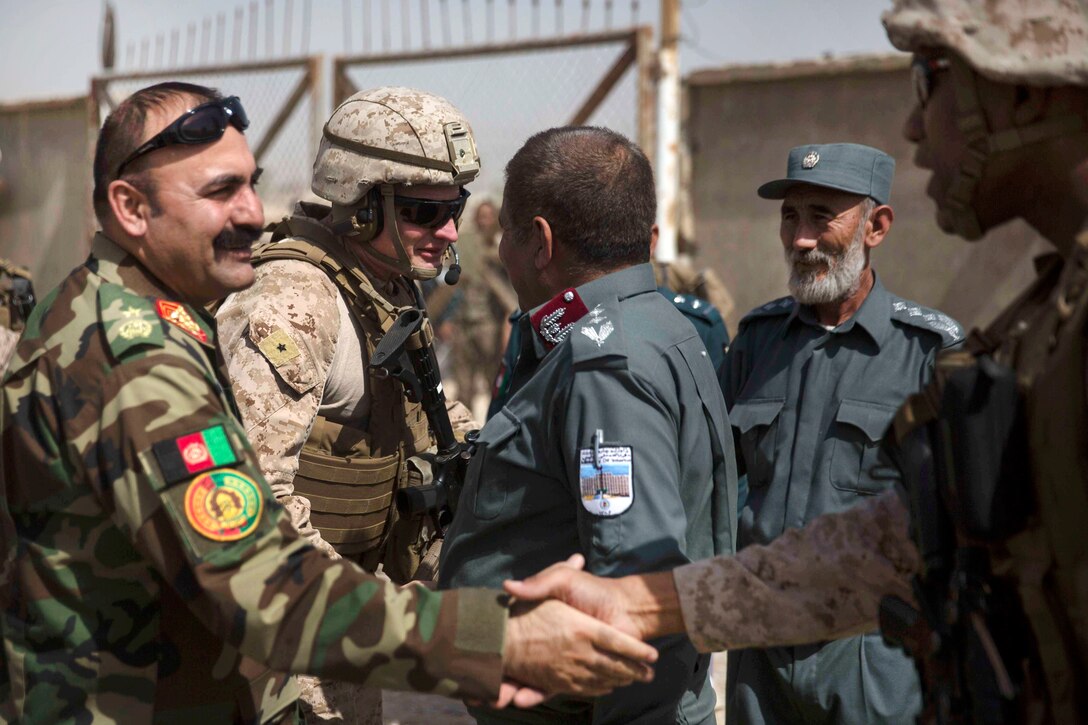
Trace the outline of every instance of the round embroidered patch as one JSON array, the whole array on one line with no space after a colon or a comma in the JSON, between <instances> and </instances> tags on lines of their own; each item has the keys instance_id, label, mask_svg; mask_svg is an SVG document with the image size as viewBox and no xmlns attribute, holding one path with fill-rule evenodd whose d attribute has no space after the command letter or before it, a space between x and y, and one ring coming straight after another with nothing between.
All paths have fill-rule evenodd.
<instances>
[{"instance_id":1,"label":"round embroidered patch","mask_svg":"<svg viewBox=\"0 0 1088 725\"><path fill-rule=\"evenodd\" d=\"M234 541L244 538L255 530L263 509L263 500L256 482L247 475L232 469L222 469L201 475L190 483L185 496L185 514L192 527L202 536L217 541Z\"/></svg>"}]
</instances>

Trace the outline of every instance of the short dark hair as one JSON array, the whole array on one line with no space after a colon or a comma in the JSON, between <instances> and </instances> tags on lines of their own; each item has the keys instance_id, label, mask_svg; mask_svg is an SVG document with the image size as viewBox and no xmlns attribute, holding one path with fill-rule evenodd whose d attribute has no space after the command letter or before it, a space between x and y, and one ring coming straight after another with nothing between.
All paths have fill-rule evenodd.
<instances>
[{"instance_id":1,"label":"short dark hair","mask_svg":"<svg viewBox=\"0 0 1088 725\"><path fill-rule=\"evenodd\" d=\"M93 199L96 216L102 221L109 217L107 190L110 183L117 178L117 169L126 158L142 144L146 121L149 112L163 107L176 98L190 98L197 104L224 98L219 91L204 86L181 82L164 82L139 90L127 98L107 116L98 136L93 167L94 184ZM146 171L145 158L140 157L126 167L125 176L153 200L154 188Z\"/></svg>"},{"instance_id":2,"label":"short dark hair","mask_svg":"<svg viewBox=\"0 0 1088 725\"><path fill-rule=\"evenodd\" d=\"M506 220L518 240L524 238L533 217L540 216L547 220L558 242L569 246L577 262L592 270L609 270L649 261L651 236L656 213L656 193L652 169L646 156L638 146L619 133L601 127L557 127L535 134L516 153L506 167L506 188L503 201Z\"/></svg>"}]
</instances>

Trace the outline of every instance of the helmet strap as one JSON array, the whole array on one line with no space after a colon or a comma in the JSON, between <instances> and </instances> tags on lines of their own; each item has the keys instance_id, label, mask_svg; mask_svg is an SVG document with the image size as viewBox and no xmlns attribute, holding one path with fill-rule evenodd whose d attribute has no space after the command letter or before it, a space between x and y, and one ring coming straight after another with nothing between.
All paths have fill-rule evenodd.
<instances>
[{"instance_id":1,"label":"helmet strap","mask_svg":"<svg viewBox=\"0 0 1088 725\"><path fill-rule=\"evenodd\" d=\"M381 184L380 190L384 227L388 229L397 254L395 258L380 252L373 248L372 240L360 245L364 254L385 266L390 267L398 274L416 280L426 280L435 278L438 274L438 269L417 267L413 266L400 237L394 205L394 186L390 184Z\"/></svg>"},{"instance_id":2,"label":"helmet strap","mask_svg":"<svg viewBox=\"0 0 1088 725\"><path fill-rule=\"evenodd\" d=\"M1047 118L1029 124L996 131L991 130L983 111L979 95L977 73L959 58L953 56L950 68L957 105L957 123L967 143L967 148L955 178L949 188L943 207L938 213L948 220L955 233L969 240L979 239L983 233L976 209L978 186L988 164L994 157L1027 146L1088 128L1085 118L1073 113Z\"/></svg>"}]
</instances>

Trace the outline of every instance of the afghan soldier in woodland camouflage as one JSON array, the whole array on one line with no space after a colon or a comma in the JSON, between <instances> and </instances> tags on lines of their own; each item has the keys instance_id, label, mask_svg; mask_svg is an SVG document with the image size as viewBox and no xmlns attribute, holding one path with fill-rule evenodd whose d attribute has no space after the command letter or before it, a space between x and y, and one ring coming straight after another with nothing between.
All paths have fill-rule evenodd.
<instances>
[{"instance_id":1,"label":"afghan soldier in woodland camouflage","mask_svg":"<svg viewBox=\"0 0 1088 725\"><path fill-rule=\"evenodd\" d=\"M234 403L216 363L214 326L200 305L251 284L250 247L260 233L264 213L254 190L259 172L242 133L248 123L239 99L187 84L162 84L135 94L110 115L100 135L95 162L95 203L104 231L95 237L90 257L42 301L32 314L3 387L0 470L0 613L4 667L0 671L0 719L11 721L268 722L294 718L296 690L283 672L309 672L366 684L493 699L505 675L543 691L601 692L646 675L643 665L601 653L600 649L652 660L649 648L557 603L511 617L495 592L470 590L437 594L418 587L400 589L369 576L353 564L331 559L304 541L275 501L242 432Z\"/></svg>"}]
</instances>

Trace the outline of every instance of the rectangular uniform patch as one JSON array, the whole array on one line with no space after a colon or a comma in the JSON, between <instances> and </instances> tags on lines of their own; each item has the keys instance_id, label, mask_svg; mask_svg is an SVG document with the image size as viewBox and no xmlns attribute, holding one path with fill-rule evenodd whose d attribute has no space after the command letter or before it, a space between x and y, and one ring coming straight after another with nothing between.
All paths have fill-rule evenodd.
<instances>
[{"instance_id":1,"label":"rectangular uniform patch","mask_svg":"<svg viewBox=\"0 0 1088 725\"><path fill-rule=\"evenodd\" d=\"M632 450L631 446L613 445L600 445L595 448L579 448L579 471L580 491L583 507L592 514L606 517L615 516L627 510L633 502Z\"/></svg>"},{"instance_id":2,"label":"rectangular uniform patch","mask_svg":"<svg viewBox=\"0 0 1088 725\"><path fill-rule=\"evenodd\" d=\"M166 484L170 485L189 478L201 471L237 463L242 460L233 447L222 425L217 425L187 435L153 444L152 449L160 467Z\"/></svg>"}]
</instances>

